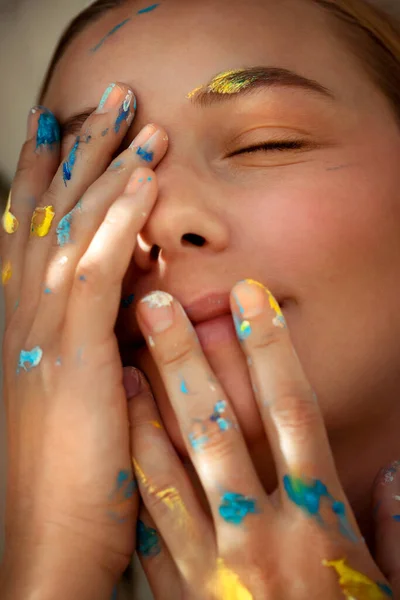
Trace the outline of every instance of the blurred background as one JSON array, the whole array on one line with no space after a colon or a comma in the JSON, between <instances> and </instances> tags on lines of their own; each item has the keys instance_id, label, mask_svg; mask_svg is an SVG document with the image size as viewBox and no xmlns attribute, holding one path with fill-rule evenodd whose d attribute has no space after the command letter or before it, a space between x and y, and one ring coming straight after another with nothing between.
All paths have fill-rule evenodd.
<instances>
[{"instance_id":1,"label":"blurred background","mask_svg":"<svg viewBox=\"0 0 400 600\"><path fill-rule=\"evenodd\" d=\"M92 2L86 0L0 0L0 165L0 210L4 207L9 188L16 166L20 149L26 137L26 122L29 109L36 103L36 96L54 48L67 23L81 10ZM146 600L151 598L146 582L136 563L134 577L128 572L118 597L119 600L131 598ZM3 526L5 479L5 423L3 402L0 397L0 559L3 548ZM391 13L400 18L400 0L369 0ZM0 336L4 329L3 304L3 296L0 291ZM0 366L0 379L2 375Z\"/></svg>"}]
</instances>

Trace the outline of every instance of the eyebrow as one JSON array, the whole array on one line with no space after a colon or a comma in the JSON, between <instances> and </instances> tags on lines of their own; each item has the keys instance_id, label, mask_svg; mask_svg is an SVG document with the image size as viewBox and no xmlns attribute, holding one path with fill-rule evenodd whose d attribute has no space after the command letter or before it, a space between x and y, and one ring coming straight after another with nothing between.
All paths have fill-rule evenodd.
<instances>
[{"instance_id":1,"label":"eyebrow","mask_svg":"<svg viewBox=\"0 0 400 600\"><path fill-rule=\"evenodd\" d=\"M264 88L281 87L301 88L306 91L318 94L326 99L335 100L333 92L316 81L305 77L287 69L272 67L252 67L248 68L226 71L216 75L207 83L191 91L186 97L195 105L205 107L239 95L243 96ZM83 111L72 115L60 124L62 137L79 132L86 119L95 111L97 107L89 107Z\"/></svg>"},{"instance_id":2,"label":"eyebrow","mask_svg":"<svg viewBox=\"0 0 400 600\"><path fill-rule=\"evenodd\" d=\"M309 92L317 93L326 99L335 100L333 92L316 81L308 78L288 69L276 67L265 67L261 66L227 71L220 73L215 76L207 83L191 91L187 96L193 103L202 106L207 106L228 99L229 97L248 94L262 88L283 87L301 88Z\"/></svg>"}]
</instances>

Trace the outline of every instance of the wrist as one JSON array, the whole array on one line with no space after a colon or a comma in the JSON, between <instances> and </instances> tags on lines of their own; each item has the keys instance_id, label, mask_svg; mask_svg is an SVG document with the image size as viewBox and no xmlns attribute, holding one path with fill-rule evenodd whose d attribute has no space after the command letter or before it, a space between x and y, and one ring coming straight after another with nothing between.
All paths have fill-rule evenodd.
<instances>
[{"instance_id":1,"label":"wrist","mask_svg":"<svg viewBox=\"0 0 400 600\"><path fill-rule=\"evenodd\" d=\"M59 542L55 545L38 545L34 547L18 543L19 549L6 550L3 560L0 566L0 596L1 600L59 600L73 600L77 598L84 600L109 600L118 577L98 561L99 557L93 556L93 552L82 548L78 549Z\"/></svg>"}]
</instances>

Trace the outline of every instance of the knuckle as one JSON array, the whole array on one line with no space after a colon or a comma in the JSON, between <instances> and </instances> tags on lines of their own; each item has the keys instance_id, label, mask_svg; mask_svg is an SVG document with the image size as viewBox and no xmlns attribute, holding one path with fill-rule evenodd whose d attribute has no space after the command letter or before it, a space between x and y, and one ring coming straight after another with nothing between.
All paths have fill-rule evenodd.
<instances>
[{"instance_id":1,"label":"knuckle","mask_svg":"<svg viewBox=\"0 0 400 600\"><path fill-rule=\"evenodd\" d=\"M232 435L228 432L220 430L217 426L215 427L209 427L207 431L207 442L204 449L204 460L206 464L211 460L216 463L226 464L227 459L232 456Z\"/></svg>"},{"instance_id":2,"label":"knuckle","mask_svg":"<svg viewBox=\"0 0 400 600\"><path fill-rule=\"evenodd\" d=\"M175 370L180 368L191 359L192 359L195 351L193 342L190 338L186 337L175 342L173 345L166 346L161 354L160 359L161 364L165 367L170 367Z\"/></svg>"},{"instance_id":3,"label":"knuckle","mask_svg":"<svg viewBox=\"0 0 400 600\"><path fill-rule=\"evenodd\" d=\"M319 412L316 409L316 404L310 400L310 390L304 389L305 390L284 392L283 394L279 394L276 401L274 401L271 407L271 413L273 417L279 424L279 426L291 431L298 433L304 431L308 436L308 430L318 422L320 418Z\"/></svg>"},{"instance_id":4,"label":"knuckle","mask_svg":"<svg viewBox=\"0 0 400 600\"><path fill-rule=\"evenodd\" d=\"M33 173L36 163L37 155L33 152L32 145L32 140L26 140L23 145L18 162L15 176L14 180L18 180L22 177Z\"/></svg>"}]
</instances>

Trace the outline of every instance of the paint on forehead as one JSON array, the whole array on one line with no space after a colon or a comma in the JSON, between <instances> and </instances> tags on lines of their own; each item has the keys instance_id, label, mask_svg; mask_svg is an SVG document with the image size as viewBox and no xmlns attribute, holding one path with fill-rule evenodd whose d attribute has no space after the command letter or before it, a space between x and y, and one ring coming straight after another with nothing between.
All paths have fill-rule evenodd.
<instances>
[{"instance_id":1,"label":"paint on forehead","mask_svg":"<svg viewBox=\"0 0 400 600\"><path fill-rule=\"evenodd\" d=\"M239 576L225 565L224 560L218 557L215 573L207 584L207 590L213 598L222 598L225 600L253 600L253 597L246 587L241 583Z\"/></svg>"},{"instance_id":2,"label":"paint on forehead","mask_svg":"<svg viewBox=\"0 0 400 600\"><path fill-rule=\"evenodd\" d=\"M19 226L19 222L17 218L12 214L11 210L11 198L12 192L10 191L7 202L6 207L2 219L3 227L7 234L12 234L16 232Z\"/></svg>"},{"instance_id":3,"label":"paint on forehead","mask_svg":"<svg viewBox=\"0 0 400 600\"><path fill-rule=\"evenodd\" d=\"M39 365L41 361L43 356L43 350L38 346L29 351L25 350L21 350L19 360L17 371L17 375L20 371L20 368L28 372L35 367Z\"/></svg>"},{"instance_id":4,"label":"paint on forehead","mask_svg":"<svg viewBox=\"0 0 400 600\"><path fill-rule=\"evenodd\" d=\"M187 95L188 100L192 98L201 91L206 93L223 94L236 94L249 86L257 79L257 75L249 75L248 73L244 74L245 73L244 69L238 69L224 72L213 78L209 85L203 85L196 88Z\"/></svg>"},{"instance_id":5,"label":"paint on forehead","mask_svg":"<svg viewBox=\"0 0 400 600\"><path fill-rule=\"evenodd\" d=\"M73 210L71 212L64 216L60 221L56 230L57 236L57 242L59 246L63 246L70 242L71 226L72 219L73 215Z\"/></svg>"},{"instance_id":6,"label":"paint on forehead","mask_svg":"<svg viewBox=\"0 0 400 600\"><path fill-rule=\"evenodd\" d=\"M129 17L115 26L101 39L99 43L90 50L91 53L94 53L98 51L103 45L107 40L107 39L113 35L123 27L129 22L131 21L131 17Z\"/></svg>"},{"instance_id":7,"label":"paint on forehead","mask_svg":"<svg viewBox=\"0 0 400 600\"><path fill-rule=\"evenodd\" d=\"M6 261L2 268L2 283L5 287L10 280L12 276L12 266L10 260Z\"/></svg>"},{"instance_id":8,"label":"paint on forehead","mask_svg":"<svg viewBox=\"0 0 400 600\"><path fill-rule=\"evenodd\" d=\"M157 531L153 528L144 524L139 518L137 522L136 533L136 550L145 558L154 556L158 555L161 551L160 541L158 535Z\"/></svg>"},{"instance_id":9,"label":"paint on forehead","mask_svg":"<svg viewBox=\"0 0 400 600\"><path fill-rule=\"evenodd\" d=\"M34 212L32 217L31 224L31 235L39 237L45 237L49 232L55 215L54 206L46 206L44 207L37 207Z\"/></svg>"},{"instance_id":10,"label":"paint on forehead","mask_svg":"<svg viewBox=\"0 0 400 600\"><path fill-rule=\"evenodd\" d=\"M154 4L142 9L140 9L137 13L138 15L150 12L156 9L159 5L160 4Z\"/></svg>"},{"instance_id":11,"label":"paint on forehead","mask_svg":"<svg viewBox=\"0 0 400 600\"><path fill-rule=\"evenodd\" d=\"M223 494L219 508L219 514L224 520L235 525L240 525L248 514L255 514L259 512L257 508L256 501L255 499L233 492L227 492Z\"/></svg>"},{"instance_id":12,"label":"paint on forehead","mask_svg":"<svg viewBox=\"0 0 400 600\"><path fill-rule=\"evenodd\" d=\"M51 147L55 144L59 143L61 138L59 125L54 115L46 108L40 106L33 109L33 113L40 109L42 111L39 117L36 141L36 150L47 146Z\"/></svg>"},{"instance_id":13,"label":"paint on forehead","mask_svg":"<svg viewBox=\"0 0 400 600\"><path fill-rule=\"evenodd\" d=\"M376 583L363 574L353 569L347 565L344 558L339 560L323 560L322 565L329 567L333 567L339 577L339 584L347 600L351 600L357 598L357 600L385 600L393 597L393 593L389 586L383 583Z\"/></svg>"},{"instance_id":14,"label":"paint on forehead","mask_svg":"<svg viewBox=\"0 0 400 600\"><path fill-rule=\"evenodd\" d=\"M66 187L67 185L67 181L70 181L72 177L72 174L76 161L77 150L79 146L80 140L80 136L77 136L75 143L69 154L68 158L64 161L63 166L63 180Z\"/></svg>"},{"instance_id":15,"label":"paint on forehead","mask_svg":"<svg viewBox=\"0 0 400 600\"><path fill-rule=\"evenodd\" d=\"M289 499L306 513L310 516L315 518L320 525L324 525L324 521L320 513L322 500L326 500L330 506L332 513L336 515L339 527L340 533L355 543L359 542L359 538L353 530L348 520L344 503L334 499L323 482L317 479L312 479L308 482L299 477L289 475L285 475L283 479L284 487Z\"/></svg>"}]
</instances>

